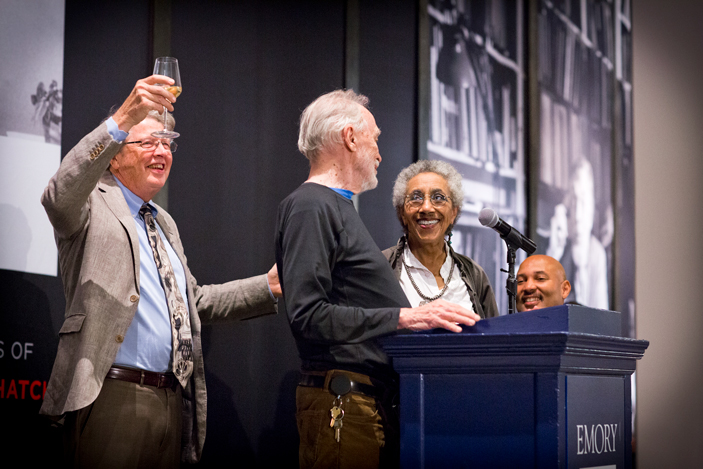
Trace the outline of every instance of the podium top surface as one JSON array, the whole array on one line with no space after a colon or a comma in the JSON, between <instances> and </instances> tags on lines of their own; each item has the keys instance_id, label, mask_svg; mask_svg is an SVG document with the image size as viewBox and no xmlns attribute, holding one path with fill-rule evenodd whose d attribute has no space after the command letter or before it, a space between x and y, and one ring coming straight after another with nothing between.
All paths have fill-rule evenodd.
<instances>
[{"instance_id":1,"label":"podium top surface","mask_svg":"<svg viewBox=\"0 0 703 469\"><path fill-rule=\"evenodd\" d=\"M614 311L596 309L578 305L565 305L481 320L473 326L463 328L460 334L441 329L429 331L401 333L381 338L380 343L384 350L393 360L393 365L398 373L457 373L536 372L551 371L621 376L631 374L635 369L635 362L641 358L649 342L622 336L621 314Z\"/></svg>"},{"instance_id":2,"label":"podium top surface","mask_svg":"<svg viewBox=\"0 0 703 469\"><path fill-rule=\"evenodd\" d=\"M473 326L463 326L462 334L479 334L484 335L522 333L543 333L558 332L581 333L617 337L622 337L622 328L621 313L613 311L597 309L578 305L563 305L481 320ZM435 329L432 334L452 333L442 329Z\"/></svg>"}]
</instances>

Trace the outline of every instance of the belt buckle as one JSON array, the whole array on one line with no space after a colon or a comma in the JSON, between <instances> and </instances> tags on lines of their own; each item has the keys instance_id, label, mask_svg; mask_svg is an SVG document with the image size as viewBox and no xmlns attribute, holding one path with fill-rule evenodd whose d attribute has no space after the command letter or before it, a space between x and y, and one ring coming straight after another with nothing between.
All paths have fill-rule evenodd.
<instances>
[{"instance_id":1,"label":"belt buckle","mask_svg":"<svg viewBox=\"0 0 703 469\"><path fill-rule=\"evenodd\" d=\"M140 386L144 386L145 371L144 370L140 370Z\"/></svg>"}]
</instances>

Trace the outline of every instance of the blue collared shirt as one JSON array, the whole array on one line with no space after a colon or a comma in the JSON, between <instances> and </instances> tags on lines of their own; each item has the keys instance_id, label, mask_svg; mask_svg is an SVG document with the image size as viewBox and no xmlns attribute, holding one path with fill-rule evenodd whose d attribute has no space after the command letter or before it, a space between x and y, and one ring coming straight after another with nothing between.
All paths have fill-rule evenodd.
<instances>
[{"instance_id":1,"label":"blue collared shirt","mask_svg":"<svg viewBox=\"0 0 703 469\"><path fill-rule=\"evenodd\" d=\"M140 275L140 297L136 314L126 333L114 363L150 371L163 372L170 370L170 363L172 347L172 339L171 326L166 298L147 235L145 224L138 212L144 202L115 178L124 196L136 225L139 241ZM158 232L165 246L176 277L177 284L188 309L188 303L185 272L180 260L170 245L161 228L157 223ZM150 204L155 219L158 210Z\"/></svg>"}]
</instances>

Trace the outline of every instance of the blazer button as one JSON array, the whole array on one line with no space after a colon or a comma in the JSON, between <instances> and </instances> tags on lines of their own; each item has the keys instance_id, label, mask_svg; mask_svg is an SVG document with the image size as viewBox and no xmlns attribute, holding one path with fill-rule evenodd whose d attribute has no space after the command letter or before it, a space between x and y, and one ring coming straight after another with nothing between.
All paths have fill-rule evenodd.
<instances>
[{"instance_id":1,"label":"blazer button","mask_svg":"<svg viewBox=\"0 0 703 469\"><path fill-rule=\"evenodd\" d=\"M120 335L117 335L116 338L116 342L121 343L123 343L124 339L124 336Z\"/></svg>"},{"instance_id":2,"label":"blazer button","mask_svg":"<svg viewBox=\"0 0 703 469\"><path fill-rule=\"evenodd\" d=\"M130 297L130 301L133 303L137 302L139 298L137 295L133 295Z\"/></svg>"}]
</instances>

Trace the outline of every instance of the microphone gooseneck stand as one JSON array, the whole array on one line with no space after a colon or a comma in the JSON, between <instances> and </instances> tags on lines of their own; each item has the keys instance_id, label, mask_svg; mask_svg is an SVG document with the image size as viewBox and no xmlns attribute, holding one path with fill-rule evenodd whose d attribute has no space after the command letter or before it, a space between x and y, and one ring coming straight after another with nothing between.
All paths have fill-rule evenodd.
<instances>
[{"instance_id":1,"label":"microphone gooseneck stand","mask_svg":"<svg viewBox=\"0 0 703 469\"><path fill-rule=\"evenodd\" d=\"M506 289L509 301L508 314L512 314L516 312L517 281L515 275L516 250L519 248L504 238L507 248L507 254L508 270L501 269L501 271L508 273L508 277L506 281Z\"/></svg>"},{"instance_id":2,"label":"microphone gooseneck stand","mask_svg":"<svg viewBox=\"0 0 703 469\"><path fill-rule=\"evenodd\" d=\"M522 249L529 255L533 253L536 249L535 243L531 240L523 235L513 227L498 217L497 213L492 208L483 208L479 214L479 221L484 226L494 229L506 243L508 252L507 258L509 270L499 269L503 272L508 273L508 278L506 284L506 288L509 300L509 307L508 314L512 314L516 312L517 281L515 275L515 269L516 253L517 249Z\"/></svg>"}]
</instances>

